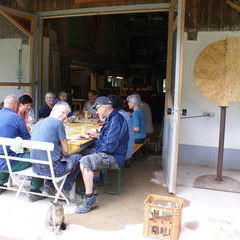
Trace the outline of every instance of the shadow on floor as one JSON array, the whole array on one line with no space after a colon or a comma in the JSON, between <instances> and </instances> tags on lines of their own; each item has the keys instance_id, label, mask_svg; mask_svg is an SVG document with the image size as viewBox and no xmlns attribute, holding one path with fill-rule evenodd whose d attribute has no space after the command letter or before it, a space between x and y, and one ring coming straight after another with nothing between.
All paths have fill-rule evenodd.
<instances>
[{"instance_id":1,"label":"shadow on floor","mask_svg":"<svg viewBox=\"0 0 240 240\"><path fill-rule=\"evenodd\" d=\"M78 224L88 228L99 230L118 230L122 229L129 224L138 224L143 223L143 219L144 201L148 194L157 194L168 195L166 188L155 184L150 181L153 176L153 172L161 170L161 157L153 156L155 157L149 157L147 161L134 161L130 168L123 168L122 173L122 192L120 196L116 196L108 194L104 194L102 188L99 189L99 194L97 197L99 203L99 207L88 213L84 214L70 214L66 215L66 222L69 224Z\"/></svg>"}]
</instances>

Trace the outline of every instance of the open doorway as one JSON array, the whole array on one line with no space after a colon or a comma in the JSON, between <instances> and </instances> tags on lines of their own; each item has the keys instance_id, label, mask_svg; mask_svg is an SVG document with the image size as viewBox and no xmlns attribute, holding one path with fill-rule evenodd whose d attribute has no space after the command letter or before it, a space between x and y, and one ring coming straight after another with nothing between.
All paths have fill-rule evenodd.
<instances>
[{"instance_id":1,"label":"open doorway","mask_svg":"<svg viewBox=\"0 0 240 240\"><path fill-rule=\"evenodd\" d=\"M164 99L166 72L168 29L168 12L148 12L144 13L85 16L44 19L43 24L43 52L48 54L43 54L43 59L44 85L56 93L62 90L68 91L73 99L80 99L83 101L87 98L87 94L90 89L96 89L99 95L112 94L118 94L122 96L126 96L134 92L139 93L143 99L150 105L152 112L154 127L154 133L152 137L152 142L159 143L159 138L161 125L164 112Z\"/></svg>"}]
</instances>

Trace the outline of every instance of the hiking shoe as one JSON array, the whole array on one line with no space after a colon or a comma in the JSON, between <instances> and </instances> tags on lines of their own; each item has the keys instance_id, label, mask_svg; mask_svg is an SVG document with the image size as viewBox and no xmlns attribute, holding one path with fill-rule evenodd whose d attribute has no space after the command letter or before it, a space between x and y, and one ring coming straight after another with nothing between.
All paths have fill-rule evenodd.
<instances>
[{"instance_id":1,"label":"hiking shoe","mask_svg":"<svg viewBox=\"0 0 240 240\"><path fill-rule=\"evenodd\" d=\"M45 199L46 198L48 197L45 196L37 195L29 193L28 197L28 201L33 202L34 202ZM37 193L43 193L39 190L30 190L30 192Z\"/></svg>"},{"instance_id":2,"label":"hiking shoe","mask_svg":"<svg viewBox=\"0 0 240 240\"><path fill-rule=\"evenodd\" d=\"M0 194L1 194L7 191L7 189L4 189L0 188ZM0 187L7 187L5 185L1 184L0 183Z\"/></svg>"},{"instance_id":3,"label":"hiking shoe","mask_svg":"<svg viewBox=\"0 0 240 240\"><path fill-rule=\"evenodd\" d=\"M46 185L43 187L42 186L41 192L46 195L54 196L55 194L55 190L52 186Z\"/></svg>"},{"instance_id":4,"label":"hiking shoe","mask_svg":"<svg viewBox=\"0 0 240 240\"><path fill-rule=\"evenodd\" d=\"M91 198L90 196L90 198L85 196L82 201L81 200L75 211L75 213L79 214L84 213L90 212L89 211L97 206L96 198L94 194Z\"/></svg>"}]
</instances>

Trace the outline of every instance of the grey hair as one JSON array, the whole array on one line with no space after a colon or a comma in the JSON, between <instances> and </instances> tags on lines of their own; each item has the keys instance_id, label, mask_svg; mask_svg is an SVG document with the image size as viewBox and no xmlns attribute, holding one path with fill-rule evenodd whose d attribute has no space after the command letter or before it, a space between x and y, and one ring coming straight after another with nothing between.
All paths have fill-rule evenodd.
<instances>
[{"instance_id":1,"label":"grey hair","mask_svg":"<svg viewBox=\"0 0 240 240\"><path fill-rule=\"evenodd\" d=\"M137 106L141 105L142 101L140 96L137 94L131 94L133 95L129 95L127 98L127 101L132 102L134 104L139 105Z\"/></svg>"},{"instance_id":2,"label":"grey hair","mask_svg":"<svg viewBox=\"0 0 240 240\"><path fill-rule=\"evenodd\" d=\"M52 92L48 92L45 94L45 98L50 97L54 97L55 99L55 94Z\"/></svg>"},{"instance_id":3,"label":"grey hair","mask_svg":"<svg viewBox=\"0 0 240 240\"><path fill-rule=\"evenodd\" d=\"M63 109L69 112L68 113L72 112L71 111L71 109L68 103L66 102L61 102L61 101L57 103L53 106L52 112L51 110L51 115L55 113L55 112L59 112L58 111Z\"/></svg>"},{"instance_id":4,"label":"grey hair","mask_svg":"<svg viewBox=\"0 0 240 240\"><path fill-rule=\"evenodd\" d=\"M9 95L5 97L4 100L4 106L13 106L19 102L16 96L10 95Z\"/></svg>"}]
</instances>

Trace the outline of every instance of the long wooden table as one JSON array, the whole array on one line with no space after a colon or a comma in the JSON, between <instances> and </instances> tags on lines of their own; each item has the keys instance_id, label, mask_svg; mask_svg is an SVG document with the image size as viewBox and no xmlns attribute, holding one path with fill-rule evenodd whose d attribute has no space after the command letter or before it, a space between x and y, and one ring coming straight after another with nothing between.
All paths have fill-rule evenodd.
<instances>
[{"instance_id":1,"label":"long wooden table","mask_svg":"<svg viewBox=\"0 0 240 240\"><path fill-rule=\"evenodd\" d=\"M80 135L84 135L88 132L92 131L96 131L96 130L101 128L102 124L97 123L97 120L93 119L83 119L79 121L72 123L65 123L65 128L68 141L68 143L70 154L77 153L78 153L83 150L91 144L94 139L89 137L90 138L82 139L78 139Z\"/></svg>"}]
</instances>

